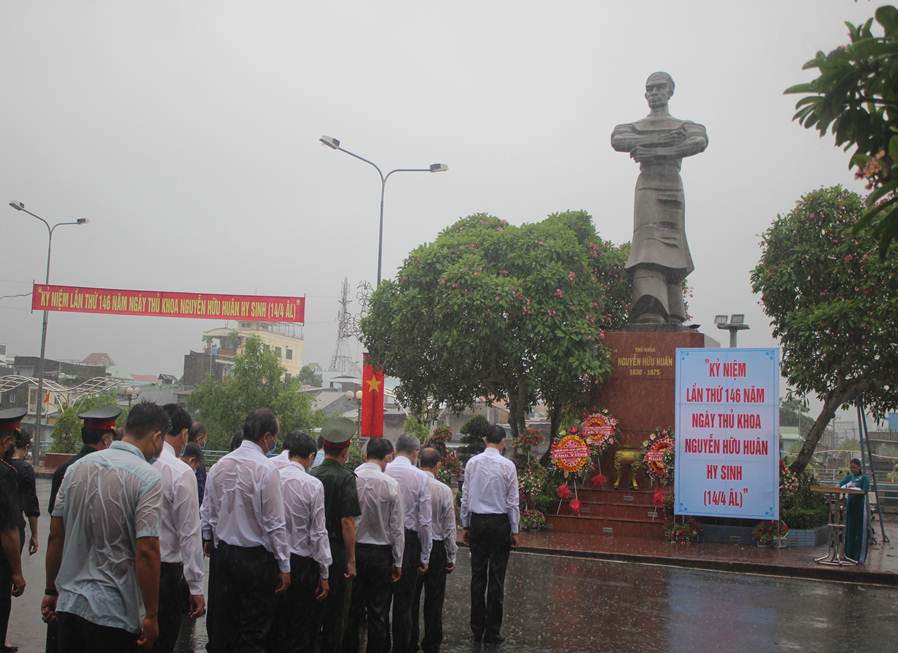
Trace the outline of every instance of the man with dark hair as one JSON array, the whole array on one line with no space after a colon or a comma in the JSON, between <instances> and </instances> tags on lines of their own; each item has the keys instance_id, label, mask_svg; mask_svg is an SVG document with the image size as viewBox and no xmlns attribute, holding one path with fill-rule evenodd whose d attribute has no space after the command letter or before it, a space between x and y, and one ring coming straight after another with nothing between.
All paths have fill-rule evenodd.
<instances>
[{"instance_id":1,"label":"man with dark hair","mask_svg":"<svg viewBox=\"0 0 898 653\"><path fill-rule=\"evenodd\" d=\"M0 608L0 646L5 643L13 596L21 596L26 585L21 566L21 552L18 523L21 515L18 497L18 478L15 470L6 460L15 445L17 429L26 412L24 408L0 410L0 550ZM0 650L7 649L4 644Z\"/></svg>"},{"instance_id":2,"label":"man with dark hair","mask_svg":"<svg viewBox=\"0 0 898 653\"><path fill-rule=\"evenodd\" d=\"M344 641L344 653L357 653L359 649L359 633L364 617L367 622L367 653L382 653L386 651L389 623L389 610L392 584L400 580L404 545L403 512L398 483L384 472L386 458L392 450L389 441L382 438L371 438L367 444L366 461L355 470L359 500L362 514L357 526L357 561L358 575L354 583L346 635Z\"/></svg>"},{"instance_id":3,"label":"man with dark hair","mask_svg":"<svg viewBox=\"0 0 898 653\"><path fill-rule=\"evenodd\" d=\"M321 653L342 653L346 614L352 589L352 581L356 574L356 517L361 515L358 498L355 474L344 466L348 455L352 436L355 431L355 424L344 418L332 418L322 427L321 436L324 441L325 460L321 465L310 470L311 474L320 480L324 486L325 518L333 562L329 569L329 595L320 608L314 631L319 640L318 645Z\"/></svg>"},{"instance_id":4,"label":"man with dark hair","mask_svg":"<svg viewBox=\"0 0 898 653\"><path fill-rule=\"evenodd\" d=\"M427 574L432 544L432 515L431 496L428 476L415 466L420 448L420 441L414 436L403 434L397 439L395 459L386 467L386 474L398 481L404 513L405 544L401 578L393 587L392 632L393 650L397 653L411 653L415 646L412 640L412 608L419 574Z\"/></svg>"},{"instance_id":5,"label":"man with dark hair","mask_svg":"<svg viewBox=\"0 0 898 653\"><path fill-rule=\"evenodd\" d=\"M158 600L160 569L159 528L162 488L159 472L149 463L161 453L164 433L169 429L169 418L162 408L150 402L140 402L133 407L128 416L123 440L115 442L107 449L82 458L70 467L64 478L52 516L46 558L46 591L40 608L45 621L58 620L60 648L68 653L117 653L133 649L135 645L151 649L158 635ZM141 602L145 613L141 623Z\"/></svg>"},{"instance_id":6,"label":"man with dark hair","mask_svg":"<svg viewBox=\"0 0 898 653\"><path fill-rule=\"evenodd\" d=\"M456 535L456 522L453 491L448 486L436 479L436 475L439 471L442 459L441 451L432 447L427 447L420 452L419 459L420 468L428 477L430 486L432 505L432 525L433 539L428 573L418 579L412 617L412 646L418 645L420 607L422 592L424 596L424 637L420 644L424 653L438 653L443 638L442 617L447 575L454 570L457 550Z\"/></svg>"},{"instance_id":7,"label":"man with dark hair","mask_svg":"<svg viewBox=\"0 0 898 653\"><path fill-rule=\"evenodd\" d=\"M108 448L114 440L116 424L115 423L122 411L118 406L111 406L92 410L80 413L77 417L83 421L81 435L83 446L76 456L58 467L54 472L52 479L48 513L52 514L55 504L57 494L67 470L70 466L88 454Z\"/></svg>"},{"instance_id":8,"label":"man with dark hair","mask_svg":"<svg viewBox=\"0 0 898 653\"><path fill-rule=\"evenodd\" d=\"M48 513L52 516L56 501L57 494L61 486L66 472L72 464L90 454L107 449L116 438L116 421L122 411L118 406L111 406L82 412L78 416L83 422L81 432L83 446L76 456L55 469L52 479ZM56 653L59 647L58 640L58 623L55 619L48 623L47 630L46 653Z\"/></svg>"},{"instance_id":9,"label":"man with dark hair","mask_svg":"<svg viewBox=\"0 0 898 653\"><path fill-rule=\"evenodd\" d=\"M470 624L475 641L497 644L504 641L501 631L505 572L511 547L516 546L520 520L518 479L514 463L502 455L506 435L503 427L495 426L485 435L486 449L469 459L465 467L461 513L464 541L470 545L472 574L471 583L471 609Z\"/></svg>"},{"instance_id":10,"label":"man with dark hair","mask_svg":"<svg viewBox=\"0 0 898 653\"><path fill-rule=\"evenodd\" d=\"M314 649L313 615L317 608L316 601L321 602L326 599L329 589L328 572L332 560L325 522L324 489L321 481L307 473L316 452L315 442L305 432L293 431L285 439L284 448L289 457L289 463L277 470L281 481L290 551L291 571L291 586L279 599L269 653L311 653Z\"/></svg>"},{"instance_id":11,"label":"man with dark hair","mask_svg":"<svg viewBox=\"0 0 898 653\"><path fill-rule=\"evenodd\" d=\"M276 596L290 586L290 561L280 480L265 454L277 443L278 420L270 409L261 408L252 412L245 421L242 441L239 447L219 460L210 470L201 514L203 539L208 548L216 547L211 573L214 578L213 591L210 595L210 616L207 620L209 650L248 653L262 653L265 649L276 605Z\"/></svg>"},{"instance_id":12,"label":"man with dark hair","mask_svg":"<svg viewBox=\"0 0 898 653\"><path fill-rule=\"evenodd\" d=\"M190 466L192 470L197 471L200 467L204 467L204 452L196 442L188 442L184 449L181 459Z\"/></svg>"},{"instance_id":13,"label":"man with dark hair","mask_svg":"<svg viewBox=\"0 0 898 653\"><path fill-rule=\"evenodd\" d=\"M197 466L190 465L193 467L197 481L198 499L199 504L202 505L204 494L207 475L207 470L202 455L198 456L193 456L198 462ZM202 449L205 445L207 437L207 429L200 421L194 421L192 425L188 438L188 443L196 446L202 454Z\"/></svg>"},{"instance_id":14,"label":"man with dark hair","mask_svg":"<svg viewBox=\"0 0 898 653\"><path fill-rule=\"evenodd\" d=\"M159 539L160 543L161 565L159 608L159 637L153 650L159 653L172 653L180 630L185 603L189 604L189 617L194 620L206 612L203 592L204 567L196 479L193 469L179 458L186 444L192 420L188 412L176 403L163 406L170 420L170 426L166 434L162 452L154 464L162 479L162 503Z\"/></svg>"}]
</instances>

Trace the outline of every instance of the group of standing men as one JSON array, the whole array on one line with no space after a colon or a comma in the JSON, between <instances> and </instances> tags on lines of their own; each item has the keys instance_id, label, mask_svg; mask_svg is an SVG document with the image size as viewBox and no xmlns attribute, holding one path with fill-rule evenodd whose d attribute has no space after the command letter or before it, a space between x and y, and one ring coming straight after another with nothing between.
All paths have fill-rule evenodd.
<instances>
[{"instance_id":1,"label":"group of standing men","mask_svg":"<svg viewBox=\"0 0 898 653\"><path fill-rule=\"evenodd\" d=\"M49 627L47 651L117 653L138 648L172 652L185 614L193 620L205 613L203 554L209 556L208 652L309 651L358 653L363 627L369 653L417 651L419 645L418 616L423 594L424 630L421 646L426 653L438 651L442 640L442 614L447 575L454 570L457 550L455 506L452 490L436 479L442 456L434 447L421 449L418 439L403 434L394 447L386 438L368 441L365 462L354 471L345 466L355 424L338 418L325 425L317 444L302 431L287 434L281 455L268 457L278 440L279 422L270 409L257 409L246 418L242 440L208 471L201 505L195 469L181 458L195 425L183 407L140 402L131 409L120 441L113 441L115 417L111 413L83 415L85 449L54 478L42 614ZM518 529L518 488L514 464L501 455L505 432L499 427L486 440L487 450L467 462L460 520L472 554L471 627L475 641L501 643L503 583L508 556ZM21 568L10 562L7 573L13 594L24 589Z\"/></svg>"}]
</instances>

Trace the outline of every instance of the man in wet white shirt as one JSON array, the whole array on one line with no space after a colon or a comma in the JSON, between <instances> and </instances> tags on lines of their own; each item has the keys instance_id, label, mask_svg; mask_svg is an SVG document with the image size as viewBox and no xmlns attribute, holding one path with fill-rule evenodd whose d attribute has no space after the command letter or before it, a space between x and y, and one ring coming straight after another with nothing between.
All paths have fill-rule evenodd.
<instances>
[{"instance_id":1,"label":"man in wet white shirt","mask_svg":"<svg viewBox=\"0 0 898 653\"><path fill-rule=\"evenodd\" d=\"M283 449L288 455L288 464L281 466L278 471L282 487L287 533L290 550L291 586L279 598L268 653L312 653L315 642L315 603L326 600L329 591L328 574L332 558L325 522L324 489L321 481L307 473L316 452L315 442L305 432L295 431L286 436Z\"/></svg>"},{"instance_id":2,"label":"man in wet white shirt","mask_svg":"<svg viewBox=\"0 0 898 653\"><path fill-rule=\"evenodd\" d=\"M427 573L432 540L431 523L432 516L430 487L427 475L415 466L420 448L420 441L414 436L403 434L397 440L394 460L386 468L386 474L398 481L404 513L405 545L401 579L394 585L392 617L392 640L394 653L410 653L414 650L412 639L412 610L418 575Z\"/></svg>"},{"instance_id":3,"label":"man in wet white shirt","mask_svg":"<svg viewBox=\"0 0 898 653\"><path fill-rule=\"evenodd\" d=\"M60 649L70 653L119 653L133 649L135 645L150 649L158 635L158 598L160 571L159 524L162 488L160 473L149 463L161 453L164 433L169 429L169 419L161 407L149 402L140 402L129 411L123 439L74 463L65 474L52 515L46 558L46 588L40 609L45 621L58 620Z\"/></svg>"},{"instance_id":4,"label":"man in wet white shirt","mask_svg":"<svg viewBox=\"0 0 898 653\"><path fill-rule=\"evenodd\" d=\"M485 437L486 450L472 457L465 466L461 515L464 541L470 545L472 575L471 580L471 603L470 624L474 640L497 645L505 640L500 631L503 617L504 579L511 548L516 545L520 519L518 478L514 463L502 455L505 444L505 430L496 425Z\"/></svg>"},{"instance_id":5,"label":"man in wet white shirt","mask_svg":"<svg viewBox=\"0 0 898 653\"><path fill-rule=\"evenodd\" d=\"M244 653L264 653L276 605L276 596L290 586L290 555L286 531L283 500L279 475L265 454L276 444L279 424L271 409L259 408L246 418L241 445L213 465L209 473L201 513L203 540L216 546L210 574L214 577L213 590L209 598L210 616L207 620L210 650L240 651Z\"/></svg>"},{"instance_id":6,"label":"man in wet white shirt","mask_svg":"<svg viewBox=\"0 0 898 653\"><path fill-rule=\"evenodd\" d=\"M432 506L432 545L428 573L419 577L413 610L412 627L413 634L412 639L413 646L418 642L419 630L419 616L422 593L424 597L423 613L424 621L424 636L420 643L423 653L438 653L443 638L442 617L447 575L455 569L457 551L455 501L451 488L436 478L441 465L441 453L437 449L429 447L421 451L419 457L420 468L429 478Z\"/></svg>"},{"instance_id":7,"label":"man in wet white shirt","mask_svg":"<svg viewBox=\"0 0 898 653\"><path fill-rule=\"evenodd\" d=\"M366 462L355 469L358 499L361 511L356 533L356 557L357 575L354 581L348 623L344 638L344 653L359 653L359 634L363 617L367 619L367 653L384 653L387 649L390 599L393 585L400 579L405 541L403 508L398 483L383 472L392 449L390 442L383 438L371 438L366 446Z\"/></svg>"},{"instance_id":8,"label":"man in wet white shirt","mask_svg":"<svg viewBox=\"0 0 898 653\"><path fill-rule=\"evenodd\" d=\"M160 544L161 566L159 600L159 637L153 650L158 653L172 653L180 628L186 602L189 617L194 620L205 613L203 586L204 568L196 476L192 468L178 458L187 442L193 419L185 409L175 404L162 406L170 419L170 426L166 434L161 454L154 464L162 479L162 504L160 516ZM189 598L185 598L185 587Z\"/></svg>"}]
</instances>

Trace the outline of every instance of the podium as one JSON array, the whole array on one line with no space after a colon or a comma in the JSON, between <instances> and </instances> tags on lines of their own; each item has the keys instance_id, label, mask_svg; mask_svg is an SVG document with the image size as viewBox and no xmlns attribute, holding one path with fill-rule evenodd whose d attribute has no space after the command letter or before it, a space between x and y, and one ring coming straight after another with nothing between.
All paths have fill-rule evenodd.
<instances>
[{"instance_id":1,"label":"podium","mask_svg":"<svg viewBox=\"0 0 898 653\"><path fill-rule=\"evenodd\" d=\"M863 489L824 486L811 486L811 491L826 495L829 508L829 518L830 538L829 553L814 560L819 564L838 566L856 565L860 563L848 557L845 553L845 526L844 522L845 500L848 495L864 495Z\"/></svg>"}]
</instances>

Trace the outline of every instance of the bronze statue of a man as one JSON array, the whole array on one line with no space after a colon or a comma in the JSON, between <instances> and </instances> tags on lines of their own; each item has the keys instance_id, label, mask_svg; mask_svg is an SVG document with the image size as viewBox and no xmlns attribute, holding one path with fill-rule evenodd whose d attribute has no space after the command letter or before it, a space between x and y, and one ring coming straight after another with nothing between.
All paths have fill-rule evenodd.
<instances>
[{"instance_id":1,"label":"bronze statue of a man","mask_svg":"<svg viewBox=\"0 0 898 653\"><path fill-rule=\"evenodd\" d=\"M656 72L648 77L645 96L651 109L648 116L637 122L615 126L611 139L612 148L628 153L641 166L635 189L634 230L630 254L626 266L634 281L630 323L645 324L681 324L687 319L683 295L683 280L694 268L685 233L684 193L680 172L682 158L703 152L708 144L706 129L703 125L671 117L667 104L674 91L674 81L668 73Z\"/></svg>"}]
</instances>

